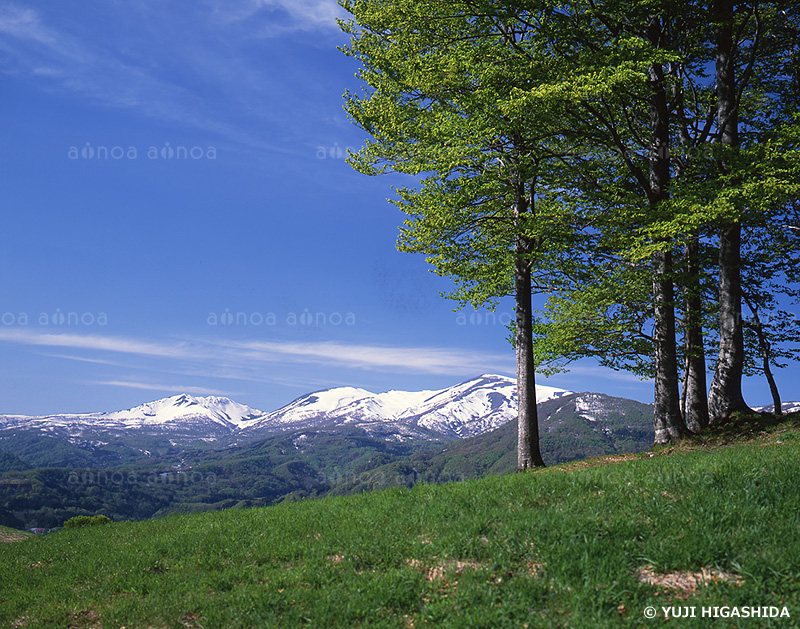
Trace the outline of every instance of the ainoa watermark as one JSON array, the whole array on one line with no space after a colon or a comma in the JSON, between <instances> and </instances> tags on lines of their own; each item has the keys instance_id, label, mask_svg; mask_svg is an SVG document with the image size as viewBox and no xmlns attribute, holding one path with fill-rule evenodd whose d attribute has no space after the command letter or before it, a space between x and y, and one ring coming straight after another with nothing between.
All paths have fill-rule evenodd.
<instances>
[{"instance_id":1,"label":"ainoa watermark","mask_svg":"<svg viewBox=\"0 0 800 629\"><path fill-rule=\"evenodd\" d=\"M0 313L0 325L7 327L17 326L24 327L37 325L41 327L51 326L62 327L108 326L108 316L106 312L74 311L64 311L60 308L56 308L55 311L49 312L43 311L39 313L15 312L11 311Z\"/></svg>"},{"instance_id":2,"label":"ainoa watermark","mask_svg":"<svg viewBox=\"0 0 800 629\"><path fill-rule=\"evenodd\" d=\"M208 326L233 327L274 327L280 325L303 327L352 326L356 325L356 316L353 312L328 311L319 311L313 312L306 308L301 312L291 311L281 315L270 311L266 312L256 311L249 312L241 311L232 311L227 307L221 313L209 312L206 321Z\"/></svg>"},{"instance_id":3,"label":"ainoa watermark","mask_svg":"<svg viewBox=\"0 0 800 629\"><path fill-rule=\"evenodd\" d=\"M498 325L508 327L514 320L514 312L497 312L489 310L478 310L476 309L470 312L459 311L455 314L456 325L463 326L491 326Z\"/></svg>"},{"instance_id":4,"label":"ainoa watermark","mask_svg":"<svg viewBox=\"0 0 800 629\"><path fill-rule=\"evenodd\" d=\"M194 146L172 145L169 141L160 146L150 146L140 150L135 146L120 146L94 145L88 141L82 147L70 146L67 152L67 157L71 160L113 161L142 159L153 160L179 160L184 161L217 160L217 151L215 146Z\"/></svg>"},{"instance_id":5,"label":"ainoa watermark","mask_svg":"<svg viewBox=\"0 0 800 629\"><path fill-rule=\"evenodd\" d=\"M166 472L156 472L144 473L101 470L72 471L68 477L68 484L93 485L124 485L128 486L137 485L172 484L213 484L217 482L217 475L213 473L202 473L198 471L186 470L174 470Z\"/></svg>"},{"instance_id":6,"label":"ainoa watermark","mask_svg":"<svg viewBox=\"0 0 800 629\"><path fill-rule=\"evenodd\" d=\"M354 153L358 150L350 146L342 147L337 143L334 143L334 145L330 147L318 146L315 155L318 160L335 159L346 160L349 156L350 153Z\"/></svg>"}]
</instances>

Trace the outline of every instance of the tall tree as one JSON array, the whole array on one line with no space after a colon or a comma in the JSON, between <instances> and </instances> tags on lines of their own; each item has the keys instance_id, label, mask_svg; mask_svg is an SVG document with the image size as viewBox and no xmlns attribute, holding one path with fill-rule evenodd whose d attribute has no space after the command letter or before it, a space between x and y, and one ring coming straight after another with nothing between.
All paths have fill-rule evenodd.
<instances>
[{"instance_id":1,"label":"tall tree","mask_svg":"<svg viewBox=\"0 0 800 629\"><path fill-rule=\"evenodd\" d=\"M566 17L581 34L578 43L562 53L563 61L573 69L587 65L597 72L612 64L627 68L627 81L608 85L604 92L577 91L568 125L583 131L584 154L571 161L571 173L582 183L577 191L582 202L598 208L594 229L599 231L602 248L623 267L650 257L650 305L615 307L601 315L615 320L636 312L648 312L652 333L644 334L640 316L634 316L640 323L612 343L623 355L630 352L630 342L641 347L644 338L650 348L651 368L647 373L655 379L654 418L656 444L680 439L687 433L680 407L676 341L675 295L674 284L677 270L673 260L673 240L648 229L652 223L670 222L674 210L670 191L674 174L673 133L676 95L672 68L680 61L679 42L675 35L679 14L672 8L631 7L625 3L589 3L585 11L575 5ZM545 352L591 354L610 343L597 338L602 329L596 327L589 343L583 346L559 332L564 343L560 347L548 339ZM593 300L594 287L582 287L570 282L562 291L572 302ZM543 327L544 334L553 335L553 327ZM568 301L562 297L557 303L563 308ZM586 251L588 261L597 253ZM565 328L576 330L574 321ZM613 276L636 276L622 272ZM563 323L567 318L556 315Z\"/></svg>"},{"instance_id":2,"label":"tall tree","mask_svg":"<svg viewBox=\"0 0 800 629\"><path fill-rule=\"evenodd\" d=\"M355 122L375 138L350 159L354 167L367 174L392 170L424 177L418 188L400 188L398 206L409 215L401 234L400 249L426 254L437 273L455 278L458 286L450 297L475 306L491 305L507 294L515 298L518 405L518 470L544 465L539 448L532 336L532 291L564 246L558 235L575 222L562 211L550 186L547 163L558 151L558 101L540 102L535 112L514 112L514 91L541 84L552 70L551 58L542 53L538 67L532 70L529 56L520 54L535 26L497 12L476 12L472 3L360 0L341 3L354 19L343 26L353 39L346 52L362 62L361 78L370 89L363 95L348 94L346 109Z\"/></svg>"},{"instance_id":3,"label":"tall tree","mask_svg":"<svg viewBox=\"0 0 800 629\"><path fill-rule=\"evenodd\" d=\"M741 226L773 221L781 214L774 210L796 198L797 177L786 163L794 150L791 140L771 145L769 152L757 148L775 140L775 126L788 123L786 106L788 86L796 85L796 70L789 59L797 59L797 29L789 28L775 36L778 17L789 22L774 3L760 5L761 11L741 5L733 30L725 9L717 8L718 20L702 4L689 2L648 5L645 15L632 8L625 14L612 2L592 4L597 31L639 34L654 48L675 54L648 62L653 94L648 118L633 96L623 107L607 98L600 107L590 103L585 107L594 114L602 131L591 138L592 146L608 155L615 142L629 169L632 182L639 182L650 200L661 187L652 183L666 180L668 192L645 214L635 212L633 203L625 212L629 231L636 236L629 248L639 260L649 251L656 268L652 336L643 333L642 316L648 312L647 305L620 301L614 311L607 309L608 300L597 300L598 287L569 287L556 306L564 311L554 317L561 332L547 326L539 328L549 337L543 344L545 355L578 355L581 342L587 353L611 349L631 365L630 352L650 341L656 358L651 376L663 375L656 382L657 415L681 428L676 416L662 411L674 407L674 388L670 352L659 354L657 339L673 335L669 326L672 284L677 283L684 297L683 318L685 380L683 405L689 429L700 431L706 422L703 320L718 305L724 329L716 332L723 350L712 393L741 391L741 371L745 355L742 336L739 246ZM724 235L717 263L721 290L704 305L704 279L714 272L701 254L721 231ZM591 324L581 327L564 315L582 309L574 303L582 298L599 306L598 317L583 319ZM686 265L681 272L670 262L674 242L687 242ZM636 139L642 148L645 131L651 135L650 155L646 167L636 160ZM572 346L553 343L553 337L565 339L567 330L578 330ZM715 63L719 79L710 83L705 78L708 65ZM745 120L746 144L740 147L740 120ZM670 137L658 134L659 123L666 118L670 122L660 127L662 133L669 127ZM600 337L616 326L613 342ZM651 175L644 185L636 168ZM770 47L763 46L763 33L769 32ZM729 53L732 48L743 60L736 61Z\"/></svg>"},{"instance_id":4,"label":"tall tree","mask_svg":"<svg viewBox=\"0 0 800 629\"><path fill-rule=\"evenodd\" d=\"M702 274L700 251L700 240L698 235L692 234L686 239L684 262L684 281L683 285L684 297L683 320L684 354L684 372L681 403L681 408L687 428L694 433L699 433L707 426L709 419L707 389L704 333L703 328L704 311L703 296L701 280Z\"/></svg>"},{"instance_id":5,"label":"tall tree","mask_svg":"<svg viewBox=\"0 0 800 629\"><path fill-rule=\"evenodd\" d=\"M719 352L709 395L709 414L712 422L720 422L729 418L732 413L750 410L743 398L741 386L744 366L744 339L742 322L741 267L740 255L742 230L741 221L737 218L723 227L720 234L719 257ZM739 101L740 85L737 85L736 56L738 47L734 30L736 19L734 2L730 0L718 0L712 4L712 18L715 24L716 56L717 122L717 142L725 148L718 163L722 174L728 174L732 167L731 163L739 146ZM744 88L745 78L741 77L739 82Z\"/></svg>"},{"instance_id":6,"label":"tall tree","mask_svg":"<svg viewBox=\"0 0 800 629\"><path fill-rule=\"evenodd\" d=\"M716 134L719 195L730 205L719 227L719 351L709 397L709 407L712 423L725 422L734 412L750 410L743 398L741 384L746 358L744 326L742 277L746 263L741 254L751 231L781 221L782 210L797 194L796 172L786 164L787 155L796 150L786 138L796 133L798 92L796 65L800 35L797 3L780 1L741 4L726 0L716 0L710 7L716 53Z\"/></svg>"},{"instance_id":7,"label":"tall tree","mask_svg":"<svg viewBox=\"0 0 800 629\"><path fill-rule=\"evenodd\" d=\"M655 444L678 440L686 436L686 428L680 409L676 346L675 301L672 252L666 248L653 253L654 281L654 315L655 321L653 334L655 373ZM671 176L671 159L670 106L667 94L668 84L663 63L652 63L648 71L653 92L651 106L649 174L649 197L653 213L657 215L668 196ZM645 31L647 39L652 46L658 47L669 41L668 16L656 14L650 17Z\"/></svg>"}]
</instances>

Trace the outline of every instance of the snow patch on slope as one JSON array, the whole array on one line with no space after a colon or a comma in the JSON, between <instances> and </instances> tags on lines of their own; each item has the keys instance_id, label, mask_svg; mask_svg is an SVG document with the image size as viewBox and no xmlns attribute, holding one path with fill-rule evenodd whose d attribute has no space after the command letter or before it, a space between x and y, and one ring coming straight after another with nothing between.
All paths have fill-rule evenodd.
<instances>
[{"instance_id":1,"label":"snow patch on slope","mask_svg":"<svg viewBox=\"0 0 800 629\"><path fill-rule=\"evenodd\" d=\"M243 428L264 415L262 412L224 397L211 396L207 397L196 397L186 394L181 394L141 405L127 410L100 415L100 417L119 422L134 427L161 425L189 420L209 420L226 427Z\"/></svg>"}]
</instances>

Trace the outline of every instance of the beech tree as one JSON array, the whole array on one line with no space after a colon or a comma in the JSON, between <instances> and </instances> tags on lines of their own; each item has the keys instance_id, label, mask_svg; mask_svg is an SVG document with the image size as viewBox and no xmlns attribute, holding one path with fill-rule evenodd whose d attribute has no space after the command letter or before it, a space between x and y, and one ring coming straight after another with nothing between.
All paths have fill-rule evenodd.
<instances>
[{"instance_id":1,"label":"beech tree","mask_svg":"<svg viewBox=\"0 0 800 629\"><path fill-rule=\"evenodd\" d=\"M455 278L457 287L450 296L465 304L493 306L503 295L515 296L518 409L518 471L544 465L539 448L532 341L532 289L549 263L557 258L563 219L571 225L573 218L564 216L554 194L548 192L548 161L555 150L555 132L549 123L557 113L543 104L536 113L537 128L511 111L513 90L533 85L549 70L546 56L538 72L531 72L528 58L519 54L519 46L531 29L497 14L477 14L469 3L358 0L341 2L354 19L342 25L353 41L344 51L361 61L360 79L369 87L364 95L347 94L346 109L355 122L375 138L349 160L356 169L369 175L392 170L422 177L419 187L400 188L396 205L408 215L398 244L402 250L425 254L437 273Z\"/></svg>"},{"instance_id":2,"label":"beech tree","mask_svg":"<svg viewBox=\"0 0 800 629\"><path fill-rule=\"evenodd\" d=\"M665 338L675 343L672 306L677 306L674 287L683 294L684 417L691 431L700 431L708 421L705 384L705 320L715 309L719 314L719 350L710 402L714 420L723 421L734 411L747 409L741 397L741 379L747 354L742 331L741 242L743 226L781 224L781 210L797 198L796 123L784 103L797 101L797 38L796 21L775 3L730 6L719 2L713 11L692 2L664 3L622 12L614 3L592 3L596 31L638 34L650 44L675 54L648 66L654 95L649 118L635 95L619 109L607 98L599 105L578 103L597 118L597 126L607 132L590 138L594 146L613 158L612 150L616 144L633 179L650 199L659 198L645 217L632 206L623 211L634 237L617 249L628 251L617 259L617 271L603 270L593 282L568 283L548 305L537 342L544 360L600 354L602 362L656 378L656 443L681 438L683 420L674 413L675 369ZM656 269L654 303L630 303L631 287L615 291L614 282L625 276L629 282L644 278L624 268L650 256ZM716 272L700 254L716 241L718 253ZM705 285L713 276L719 279L718 294L708 302ZM684 243L683 269L674 264L677 243ZM754 277L765 272L764 260L751 260ZM654 356L652 371L640 359L648 347ZM714 62L714 81L707 81L705 71ZM637 150L650 150L649 158L637 160ZM615 177L625 178L624 170L617 170ZM596 192L583 190L584 198Z\"/></svg>"},{"instance_id":3,"label":"beech tree","mask_svg":"<svg viewBox=\"0 0 800 629\"><path fill-rule=\"evenodd\" d=\"M711 400L715 419L743 407L735 400L746 358L741 311L741 226L768 224L797 196L797 162L791 164L792 132L775 135L775 120L786 123L786 106L764 115L790 91L791 27L763 43L782 18L782 3L733 6L721 0L712 7L686 1L634 7L624 2L481 1L343 0L342 5L355 19L341 24L352 39L345 52L360 61L364 93L346 95L348 114L374 138L349 161L358 170L371 175L391 170L420 177L418 185L398 190L397 206L409 215L398 242L402 250L424 253L437 273L452 277L458 286L450 296L463 304L492 306L503 295L515 296L514 341L517 353L520 412L519 469L542 463L536 446L535 363L594 355L604 364L654 378L656 444L676 440L708 423L705 374L708 317L720 311L719 350ZM535 289L550 294L546 311L534 321L530 295ZM780 57L785 77L768 77L768 65ZM706 301L708 282L719 278L718 296ZM717 271L703 253L717 246ZM683 400L679 394L678 362L684 365ZM772 151L757 153L768 139Z\"/></svg>"},{"instance_id":4,"label":"beech tree","mask_svg":"<svg viewBox=\"0 0 800 629\"><path fill-rule=\"evenodd\" d=\"M464 304L493 306L505 294L515 298L514 344L517 356L519 418L518 469L542 464L538 446L533 346L532 291L548 291L559 277L578 272L580 254L597 245L593 226L598 205L577 200L575 175L586 179L588 170L606 159L585 139L593 134L594 118L573 125L575 103L609 98L624 99L630 89L647 90L646 72L638 56L645 54L632 38L623 42L605 33L604 55L597 55L588 47L579 47L565 57L554 52L574 34L577 40L587 36L589 23L571 24L559 3L440 2L353 0L341 4L355 19L342 25L353 41L344 51L361 61L360 79L369 87L363 94L347 94L346 108L353 120L374 138L349 161L357 170L371 175L392 170L422 177L418 187L400 188L396 205L409 215L399 241L401 250L424 253L437 273L454 278L458 286L449 296ZM576 171L575 158L585 166Z\"/></svg>"}]
</instances>

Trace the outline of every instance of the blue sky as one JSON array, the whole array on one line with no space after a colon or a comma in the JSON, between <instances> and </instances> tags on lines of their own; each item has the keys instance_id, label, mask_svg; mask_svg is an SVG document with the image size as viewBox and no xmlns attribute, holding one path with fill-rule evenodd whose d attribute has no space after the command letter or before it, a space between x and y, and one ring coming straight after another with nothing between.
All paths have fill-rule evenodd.
<instances>
[{"instance_id":1,"label":"blue sky","mask_svg":"<svg viewBox=\"0 0 800 629\"><path fill-rule=\"evenodd\" d=\"M451 283L430 273L423 258L395 251L395 241L403 216L387 202L393 186L409 182L396 176L369 178L354 172L344 161L346 147L359 147L365 138L343 113L343 91L358 89L355 63L335 49L346 41L333 20L342 11L329 0L200 0L193 3L147 0L82 3L0 1L0 125L5 148L0 159L0 206L3 218L0 254L0 413L38 414L122 409L179 392L224 396L269 411L311 390L351 384L373 390L442 388L485 372L514 375L514 356L503 324L511 315L511 302L502 302L495 314L453 311L454 303L439 296ZM651 384L585 362L542 383L577 391L590 390L651 401ZM745 383L750 404L769 403L767 385L756 378ZM795 365L778 376L785 392L800 373Z\"/></svg>"}]
</instances>

